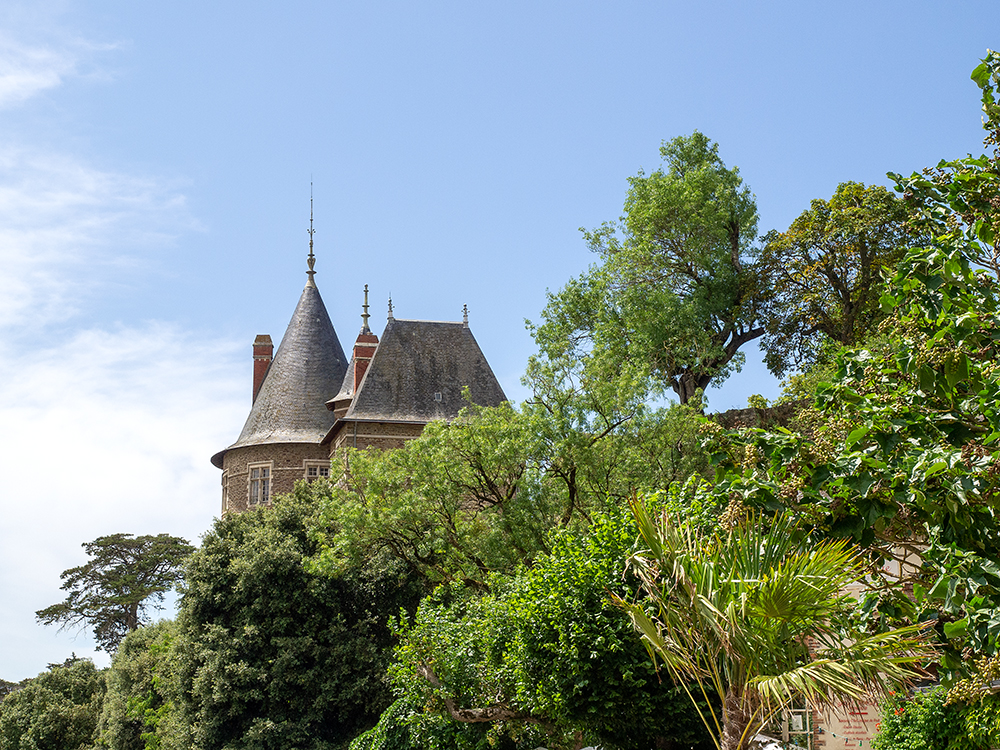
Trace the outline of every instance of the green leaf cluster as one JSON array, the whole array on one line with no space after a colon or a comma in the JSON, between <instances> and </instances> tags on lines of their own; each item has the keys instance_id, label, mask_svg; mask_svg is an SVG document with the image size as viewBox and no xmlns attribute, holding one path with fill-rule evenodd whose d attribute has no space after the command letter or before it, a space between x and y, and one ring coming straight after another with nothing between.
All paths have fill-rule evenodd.
<instances>
[{"instance_id":1,"label":"green leaf cluster","mask_svg":"<svg viewBox=\"0 0 1000 750\"><path fill-rule=\"evenodd\" d=\"M735 168L727 168L719 156L717 145L698 132L664 143L660 151L664 166L648 175L641 171L630 180L622 218L583 235L602 261L549 297L540 325L533 331L540 348L540 359L556 362L568 357L581 365L581 377L595 383L619 380L633 388L638 396L672 390L684 405L712 382L740 369L742 358L739 348L763 333L759 320L767 289L752 258L758 220L755 199Z\"/></svg>"},{"instance_id":2,"label":"green leaf cluster","mask_svg":"<svg viewBox=\"0 0 1000 750\"><path fill-rule=\"evenodd\" d=\"M90 660L71 658L62 665L54 665L16 690L6 695L0 703L0 750L92 750L96 737L98 720L105 691L105 676Z\"/></svg>"},{"instance_id":3,"label":"green leaf cluster","mask_svg":"<svg viewBox=\"0 0 1000 750\"><path fill-rule=\"evenodd\" d=\"M585 535L565 529L553 535L551 552L514 576L494 581L488 596L457 584L441 588L422 602L413 620L402 619L399 624L400 643L392 670L397 691L410 706L423 708L408 715L408 726L418 726L429 717L446 717L471 724L490 721L494 735L512 739L522 746L572 747L581 742L613 748L651 746L668 737L687 746L700 747L705 732L682 690L659 677L633 633L628 617L611 601L610 594L634 597L638 581L621 575L635 536L626 512L620 509L596 516Z\"/></svg>"}]
</instances>

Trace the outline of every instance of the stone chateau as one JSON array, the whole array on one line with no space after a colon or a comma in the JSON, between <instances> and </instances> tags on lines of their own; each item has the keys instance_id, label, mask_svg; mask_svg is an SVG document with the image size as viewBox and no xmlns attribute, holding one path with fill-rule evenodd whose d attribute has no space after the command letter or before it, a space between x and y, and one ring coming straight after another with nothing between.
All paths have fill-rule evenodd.
<instances>
[{"instance_id":1,"label":"stone chateau","mask_svg":"<svg viewBox=\"0 0 1000 750\"><path fill-rule=\"evenodd\" d=\"M361 328L348 361L315 282L315 260L310 243L306 284L276 353L270 335L258 335L253 343L253 399L250 413L236 442L212 456L212 464L222 470L222 513L238 512L267 501L275 493L291 492L296 481L330 476L331 455L341 447L385 449L399 447L419 434L429 421L454 419L465 404L463 389L468 388L474 404L496 406L506 397L469 328L467 309L461 323L395 319L390 299L387 323L380 339L368 327L368 290L365 286Z\"/></svg>"}]
</instances>

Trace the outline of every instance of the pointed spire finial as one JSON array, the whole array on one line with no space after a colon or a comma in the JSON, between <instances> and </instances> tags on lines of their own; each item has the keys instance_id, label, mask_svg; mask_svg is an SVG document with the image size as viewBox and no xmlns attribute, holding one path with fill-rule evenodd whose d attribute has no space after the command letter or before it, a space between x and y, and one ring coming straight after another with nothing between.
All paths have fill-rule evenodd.
<instances>
[{"instance_id":1,"label":"pointed spire finial","mask_svg":"<svg viewBox=\"0 0 1000 750\"><path fill-rule=\"evenodd\" d=\"M391 321L394 319L393 312L393 306L392 302L391 293L390 293L388 301L388 309L387 320Z\"/></svg>"},{"instance_id":2,"label":"pointed spire finial","mask_svg":"<svg viewBox=\"0 0 1000 750\"><path fill-rule=\"evenodd\" d=\"M468 328L469 322L468 312L468 308L467 304L463 304L463 323L464 327Z\"/></svg>"},{"instance_id":3,"label":"pointed spire finial","mask_svg":"<svg viewBox=\"0 0 1000 750\"><path fill-rule=\"evenodd\" d=\"M364 288L364 300L362 317L363 323L361 331L362 334L366 334L370 333L370 330L368 321L370 316L368 312L369 307L368 300L368 295L369 289L367 283Z\"/></svg>"},{"instance_id":4,"label":"pointed spire finial","mask_svg":"<svg viewBox=\"0 0 1000 750\"><path fill-rule=\"evenodd\" d=\"M313 253L313 236L315 231L313 227L313 184L311 180L310 185L310 224L308 232L309 236L309 254L307 259L308 267L307 274L309 277L306 285L315 287L314 277L315 273L314 267L315 263L315 257Z\"/></svg>"}]
</instances>

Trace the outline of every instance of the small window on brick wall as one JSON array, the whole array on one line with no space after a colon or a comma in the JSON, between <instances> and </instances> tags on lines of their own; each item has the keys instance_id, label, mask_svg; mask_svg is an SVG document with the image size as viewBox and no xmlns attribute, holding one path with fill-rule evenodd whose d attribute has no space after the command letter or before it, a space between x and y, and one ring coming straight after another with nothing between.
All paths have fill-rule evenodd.
<instances>
[{"instance_id":1,"label":"small window on brick wall","mask_svg":"<svg viewBox=\"0 0 1000 750\"><path fill-rule=\"evenodd\" d=\"M252 465L249 466L249 505L253 506L269 502L271 487L271 477L272 463Z\"/></svg>"},{"instance_id":2,"label":"small window on brick wall","mask_svg":"<svg viewBox=\"0 0 1000 750\"><path fill-rule=\"evenodd\" d=\"M312 482L319 478L329 478L330 474L330 466L328 462L310 462L305 464L305 477L307 481Z\"/></svg>"}]
</instances>

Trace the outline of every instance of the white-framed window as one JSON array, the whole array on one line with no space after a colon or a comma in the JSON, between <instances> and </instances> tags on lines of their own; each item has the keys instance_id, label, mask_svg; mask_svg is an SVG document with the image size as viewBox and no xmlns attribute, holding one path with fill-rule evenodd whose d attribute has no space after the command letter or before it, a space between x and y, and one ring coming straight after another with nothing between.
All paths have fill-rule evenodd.
<instances>
[{"instance_id":1,"label":"white-framed window","mask_svg":"<svg viewBox=\"0 0 1000 750\"><path fill-rule=\"evenodd\" d=\"M304 461L304 477L308 482L312 482L319 478L324 478L329 479L330 475L330 463L327 461Z\"/></svg>"},{"instance_id":2,"label":"white-framed window","mask_svg":"<svg viewBox=\"0 0 1000 750\"><path fill-rule=\"evenodd\" d=\"M228 510L229 505L228 486L228 470L223 470L221 479L222 491L222 513L225 514Z\"/></svg>"},{"instance_id":3,"label":"white-framed window","mask_svg":"<svg viewBox=\"0 0 1000 750\"><path fill-rule=\"evenodd\" d=\"M249 478L249 505L252 506L268 502L271 494L271 484L272 462L267 463L251 464L248 466Z\"/></svg>"}]
</instances>

